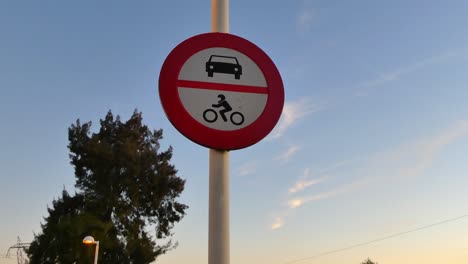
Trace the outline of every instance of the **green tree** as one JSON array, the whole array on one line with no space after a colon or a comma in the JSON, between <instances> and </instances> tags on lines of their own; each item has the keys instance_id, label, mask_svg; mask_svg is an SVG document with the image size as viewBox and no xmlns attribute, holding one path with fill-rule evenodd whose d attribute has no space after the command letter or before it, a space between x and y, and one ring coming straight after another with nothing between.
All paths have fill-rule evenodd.
<instances>
[{"instance_id":1,"label":"green tree","mask_svg":"<svg viewBox=\"0 0 468 264\"><path fill-rule=\"evenodd\" d=\"M361 263L362 264L379 264L377 262L373 262L372 259L371 261L369 257L368 259Z\"/></svg>"},{"instance_id":2,"label":"green tree","mask_svg":"<svg viewBox=\"0 0 468 264\"><path fill-rule=\"evenodd\" d=\"M149 263L175 246L171 240L173 226L184 217L187 206L176 201L184 187L185 181L177 176L177 170L170 163L172 148L161 152L159 142L162 138L162 130L151 131L147 126L142 124L142 114L135 111L127 122L123 122L109 111L105 118L99 122L101 126L98 133L90 133L91 122L81 124L79 120L69 128L69 145L71 164L75 167L76 193L73 197L64 191L61 198L53 201L52 208L48 208L49 215L42 226L42 232L36 236L28 252L31 264L66 263L92 263L93 249L82 244L81 240L87 235L91 235L100 241L99 263Z\"/></svg>"}]
</instances>

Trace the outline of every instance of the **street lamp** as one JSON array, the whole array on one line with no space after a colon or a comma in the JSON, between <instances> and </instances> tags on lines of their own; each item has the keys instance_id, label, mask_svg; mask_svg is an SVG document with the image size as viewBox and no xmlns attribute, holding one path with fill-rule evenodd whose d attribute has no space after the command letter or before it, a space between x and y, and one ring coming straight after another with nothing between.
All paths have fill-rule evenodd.
<instances>
[{"instance_id":1,"label":"street lamp","mask_svg":"<svg viewBox=\"0 0 468 264\"><path fill-rule=\"evenodd\" d=\"M87 245L96 244L95 255L94 260L94 264L97 264L98 257L99 245L99 241L95 241L93 237L91 236L87 236L83 239L83 243Z\"/></svg>"}]
</instances>

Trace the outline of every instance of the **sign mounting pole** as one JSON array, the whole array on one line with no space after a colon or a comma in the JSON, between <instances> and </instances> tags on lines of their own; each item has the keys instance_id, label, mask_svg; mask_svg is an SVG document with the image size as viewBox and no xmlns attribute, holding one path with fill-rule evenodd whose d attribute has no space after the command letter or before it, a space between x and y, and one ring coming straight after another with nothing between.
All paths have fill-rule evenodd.
<instances>
[{"instance_id":1,"label":"sign mounting pole","mask_svg":"<svg viewBox=\"0 0 468 264\"><path fill-rule=\"evenodd\" d=\"M229 207L229 152L225 150L220 150L210 149L209 154L209 227L208 264L230 264L230 242ZM212 0L212 9L211 26L212 32L218 32L229 33L229 0Z\"/></svg>"},{"instance_id":2,"label":"sign mounting pole","mask_svg":"<svg viewBox=\"0 0 468 264\"><path fill-rule=\"evenodd\" d=\"M211 0L212 5L211 32L197 35L189 38L180 43L172 50L163 63L159 77L159 93L162 105L168 119L180 133L199 145L209 148L209 197L208 264L230 264L229 193L229 151L248 147L258 142L270 133L280 118L284 102L284 88L279 71L267 54L252 42L229 33L229 0Z\"/></svg>"}]
</instances>

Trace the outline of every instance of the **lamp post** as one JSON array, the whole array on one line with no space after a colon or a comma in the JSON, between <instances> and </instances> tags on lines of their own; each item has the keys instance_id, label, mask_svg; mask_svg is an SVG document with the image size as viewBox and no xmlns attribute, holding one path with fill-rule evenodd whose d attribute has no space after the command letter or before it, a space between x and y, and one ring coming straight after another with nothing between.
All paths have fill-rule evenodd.
<instances>
[{"instance_id":1,"label":"lamp post","mask_svg":"<svg viewBox=\"0 0 468 264\"><path fill-rule=\"evenodd\" d=\"M99 245L99 241L95 241L93 237L91 236L87 236L83 239L83 243L87 245L94 244L96 245L95 251L94 264L97 264L98 257Z\"/></svg>"}]
</instances>

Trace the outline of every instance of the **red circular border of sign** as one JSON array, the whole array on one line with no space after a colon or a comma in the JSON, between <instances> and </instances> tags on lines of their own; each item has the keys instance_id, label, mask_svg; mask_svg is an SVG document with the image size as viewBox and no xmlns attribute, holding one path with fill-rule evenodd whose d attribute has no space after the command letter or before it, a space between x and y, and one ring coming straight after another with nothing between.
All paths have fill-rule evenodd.
<instances>
[{"instance_id":1,"label":"red circular border of sign","mask_svg":"<svg viewBox=\"0 0 468 264\"><path fill-rule=\"evenodd\" d=\"M232 150L244 148L253 145L270 133L280 118L284 102L284 89L282 80L279 72L273 62L266 53L254 44L247 40L231 34L215 32L217 33L207 33L194 36L184 41L174 48L163 63L159 78L159 93L161 102L164 110L168 118L177 130L185 136L196 143L213 149L222 150ZM197 52L214 47L227 48L235 50L247 56L257 64L264 75L268 86L268 98L265 108L256 121L245 127L237 130L227 131L212 129L196 121L187 111L181 101L178 92L177 82L181 68L188 59Z\"/></svg>"}]
</instances>

